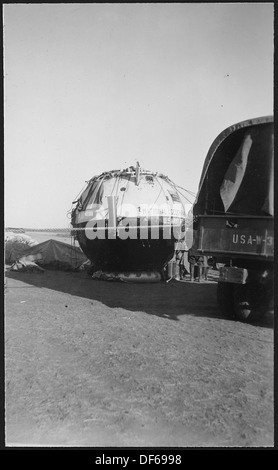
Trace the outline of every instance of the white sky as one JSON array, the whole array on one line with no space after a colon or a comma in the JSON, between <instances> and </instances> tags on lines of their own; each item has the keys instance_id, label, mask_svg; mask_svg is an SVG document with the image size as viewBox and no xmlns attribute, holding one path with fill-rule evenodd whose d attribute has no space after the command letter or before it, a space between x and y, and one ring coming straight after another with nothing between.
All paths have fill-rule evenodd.
<instances>
[{"instance_id":1,"label":"white sky","mask_svg":"<svg viewBox=\"0 0 278 470\"><path fill-rule=\"evenodd\" d=\"M41 228L67 227L69 222L66 214L76 196L91 177L104 171L135 165L138 160L143 168L164 173L177 184L196 193L201 172L208 149L219 133L231 124L249 118L273 114L273 3L211 3L58 4L7 4L3 6L4 22L4 108L5 226Z\"/></svg>"}]
</instances>

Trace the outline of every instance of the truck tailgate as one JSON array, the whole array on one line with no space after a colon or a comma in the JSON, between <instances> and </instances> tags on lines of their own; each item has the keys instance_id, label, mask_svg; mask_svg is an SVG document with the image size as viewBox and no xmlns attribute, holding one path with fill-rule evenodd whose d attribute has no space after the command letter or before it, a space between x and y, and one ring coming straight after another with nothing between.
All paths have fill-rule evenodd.
<instances>
[{"instance_id":1,"label":"truck tailgate","mask_svg":"<svg viewBox=\"0 0 278 470\"><path fill-rule=\"evenodd\" d=\"M269 217L241 216L213 216L206 215L202 216L198 216L199 224L199 229L198 252L205 252L209 254L240 255L256 258L273 258L274 250L274 225L273 218Z\"/></svg>"}]
</instances>

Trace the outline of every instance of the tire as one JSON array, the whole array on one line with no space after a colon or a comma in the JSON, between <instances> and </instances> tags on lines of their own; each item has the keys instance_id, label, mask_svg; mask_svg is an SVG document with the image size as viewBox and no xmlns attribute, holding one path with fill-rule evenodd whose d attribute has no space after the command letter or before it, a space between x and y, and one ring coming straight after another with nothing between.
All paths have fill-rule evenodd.
<instances>
[{"instance_id":1,"label":"tire","mask_svg":"<svg viewBox=\"0 0 278 470\"><path fill-rule=\"evenodd\" d=\"M250 323L255 322L259 320L263 317L266 312L268 308L268 303L266 297L266 292L263 285L254 284L256 283L240 285L235 285L234 292L234 308L236 319L242 322L246 322Z\"/></svg>"},{"instance_id":2,"label":"tire","mask_svg":"<svg viewBox=\"0 0 278 470\"><path fill-rule=\"evenodd\" d=\"M219 309L221 313L224 317L231 318L235 318L234 305L234 297L233 292L234 288L234 284L230 283L220 282L218 282L217 289L217 300Z\"/></svg>"}]
</instances>

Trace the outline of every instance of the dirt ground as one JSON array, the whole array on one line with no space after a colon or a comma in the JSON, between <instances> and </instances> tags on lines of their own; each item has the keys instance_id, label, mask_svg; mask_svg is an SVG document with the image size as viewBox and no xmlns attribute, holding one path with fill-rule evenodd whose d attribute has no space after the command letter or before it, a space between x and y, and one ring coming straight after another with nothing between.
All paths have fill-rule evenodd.
<instances>
[{"instance_id":1,"label":"dirt ground","mask_svg":"<svg viewBox=\"0 0 278 470\"><path fill-rule=\"evenodd\" d=\"M268 312L259 324L253 325L225 319L219 314L216 303L216 286L215 273L211 272L209 282L203 284L172 280L168 283L132 284L92 280L86 273L68 273L48 270L43 273L18 273L7 270L6 275L5 303L5 380L6 446L113 447L272 447L274 442L273 367L273 312Z\"/></svg>"}]
</instances>

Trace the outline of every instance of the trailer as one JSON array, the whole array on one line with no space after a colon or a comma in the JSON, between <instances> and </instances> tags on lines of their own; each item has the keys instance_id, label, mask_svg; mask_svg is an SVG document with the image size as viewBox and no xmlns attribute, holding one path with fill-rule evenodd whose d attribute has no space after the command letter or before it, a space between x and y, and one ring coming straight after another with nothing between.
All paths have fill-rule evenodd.
<instances>
[{"instance_id":1,"label":"trailer","mask_svg":"<svg viewBox=\"0 0 278 470\"><path fill-rule=\"evenodd\" d=\"M257 320L273 307L274 222L273 192L274 180L274 159L273 144L274 136L273 116L264 116L239 122L222 131L211 145L204 162L197 195L193 207L193 239L192 252L196 255L213 256L215 265L219 267L219 274L217 290L217 299L219 308L223 315L242 321L252 322Z\"/></svg>"}]
</instances>

